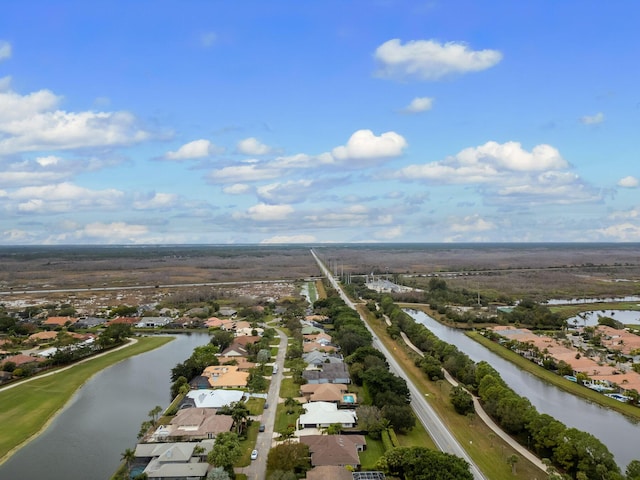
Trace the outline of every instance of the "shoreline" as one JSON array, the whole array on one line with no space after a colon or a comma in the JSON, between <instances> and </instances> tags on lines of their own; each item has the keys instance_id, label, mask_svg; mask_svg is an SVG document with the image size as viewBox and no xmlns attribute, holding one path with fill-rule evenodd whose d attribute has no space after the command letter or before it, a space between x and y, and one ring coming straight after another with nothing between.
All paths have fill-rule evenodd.
<instances>
[{"instance_id":1,"label":"shoreline","mask_svg":"<svg viewBox=\"0 0 640 480\"><path fill-rule=\"evenodd\" d=\"M56 409L44 422L38 430L27 438L6 452L0 459L0 467L21 449L39 436L47 430L58 416L71 406L81 388L92 378L97 374L127 358L149 351L164 345L160 344L148 350L139 352L119 359L92 373L77 387L60 408ZM41 375L28 378L23 381L0 388L0 393L24 384L30 382L67 371L77 366L122 350L133 346L138 343L138 339L130 337L126 344L120 346L113 349L85 359L78 362Z\"/></svg>"}]
</instances>

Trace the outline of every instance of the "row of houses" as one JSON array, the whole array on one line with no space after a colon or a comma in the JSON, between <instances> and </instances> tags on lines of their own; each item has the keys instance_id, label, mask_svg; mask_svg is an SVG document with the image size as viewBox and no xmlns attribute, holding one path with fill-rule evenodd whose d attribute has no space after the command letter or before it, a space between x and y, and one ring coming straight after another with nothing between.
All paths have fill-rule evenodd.
<instances>
[{"instance_id":1,"label":"row of houses","mask_svg":"<svg viewBox=\"0 0 640 480\"><path fill-rule=\"evenodd\" d=\"M572 367L574 377L581 373L589 378L588 386L592 385L594 389L598 389L597 385L619 390L622 395L632 390L640 393L640 374L632 370L581 354L577 348L547 336L537 335L525 328L517 328L510 326L495 326L492 331L507 339L529 344L557 362L563 361ZM640 337L625 331L612 328L608 326L600 325L594 328L596 333L600 335L602 346L612 351L629 354L635 349L640 348Z\"/></svg>"}]
</instances>

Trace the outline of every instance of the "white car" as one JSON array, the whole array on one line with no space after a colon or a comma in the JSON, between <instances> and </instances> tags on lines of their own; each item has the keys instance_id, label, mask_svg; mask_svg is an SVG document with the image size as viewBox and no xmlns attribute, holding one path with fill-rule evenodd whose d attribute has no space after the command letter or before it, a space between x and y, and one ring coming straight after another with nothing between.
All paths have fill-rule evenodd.
<instances>
[{"instance_id":1,"label":"white car","mask_svg":"<svg viewBox=\"0 0 640 480\"><path fill-rule=\"evenodd\" d=\"M258 451L254 449L251 453L251 457L250 455L251 460L256 460L258 456Z\"/></svg>"}]
</instances>

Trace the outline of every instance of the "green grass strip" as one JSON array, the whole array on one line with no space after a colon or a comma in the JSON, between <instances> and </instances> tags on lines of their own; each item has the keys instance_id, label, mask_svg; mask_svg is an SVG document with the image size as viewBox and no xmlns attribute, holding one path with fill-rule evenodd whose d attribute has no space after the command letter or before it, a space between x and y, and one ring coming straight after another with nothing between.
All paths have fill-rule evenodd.
<instances>
[{"instance_id":1,"label":"green grass strip","mask_svg":"<svg viewBox=\"0 0 640 480\"><path fill-rule=\"evenodd\" d=\"M157 337L139 337L136 344L89 360L83 363L74 365L69 369L52 375L40 377L0 392L0 425L2 425L2 434L0 438L0 463L4 462L21 446L46 427L58 411L62 409L75 392L94 374L124 359L156 348L170 341L171 337Z\"/></svg>"}]
</instances>

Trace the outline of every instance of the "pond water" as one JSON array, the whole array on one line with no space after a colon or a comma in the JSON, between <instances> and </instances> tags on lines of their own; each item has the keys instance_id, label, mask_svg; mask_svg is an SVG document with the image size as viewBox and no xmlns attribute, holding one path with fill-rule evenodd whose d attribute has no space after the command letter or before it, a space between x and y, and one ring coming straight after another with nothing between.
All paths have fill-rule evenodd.
<instances>
[{"instance_id":1,"label":"pond water","mask_svg":"<svg viewBox=\"0 0 640 480\"><path fill-rule=\"evenodd\" d=\"M633 324L640 325L640 311L620 310L597 310L595 311L584 312L567 320L567 324L569 327L592 326L598 325L598 318L603 317L609 317L624 324Z\"/></svg>"},{"instance_id":2,"label":"pond water","mask_svg":"<svg viewBox=\"0 0 640 480\"><path fill-rule=\"evenodd\" d=\"M548 305L568 305L573 304L596 303L601 303L624 302L640 302L640 296L628 296L624 297L617 297L595 298L564 299L551 299L545 302Z\"/></svg>"},{"instance_id":3,"label":"pond water","mask_svg":"<svg viewBox=\"0 0 640 480\"><path fill-rule=\"evenodd\" d=\"M592 434L600 440L614 454L616 461L623 471L631 460L640 459L640 452L637 443L640 438L640 425L621 414L615 412L563 391L518 368L468 337L462 331L442 325L423 312L411 310L406 310L417 322L424 325L443 341L454 345L476 362L484 360L499 372L504 381L518 394L529 399L539 412L549 414L569 427L573 427Z\"/></svg>"},{"instance_id":4,"label":"pond water","mask_svg":"<svg viewBox=\"0 0 640 480\"><path fill-rule=\"evenodd\" d=\"M202 333L177 335L175 339L162 347L152 351L126 359L96 374L83 386L44 432L20 450L0 467L0 480L29 480L33 479L64 480L72 479L101 480L110 478L120 464L121 454L126 449L135 447L141 423L149 419L148 412L157 405L166 408L170 402L170 370L178 363L189 357L195 347L206 344L209 340L208 334Z\"/></svg>"}]
</instances>

